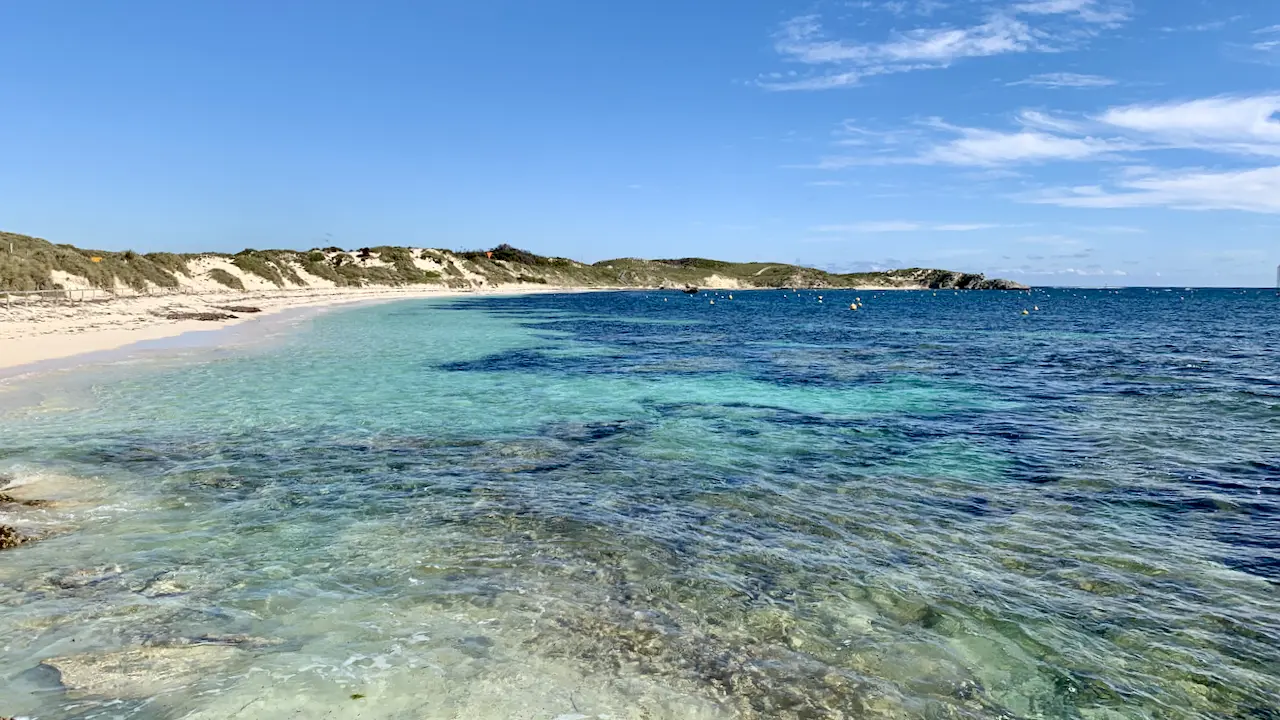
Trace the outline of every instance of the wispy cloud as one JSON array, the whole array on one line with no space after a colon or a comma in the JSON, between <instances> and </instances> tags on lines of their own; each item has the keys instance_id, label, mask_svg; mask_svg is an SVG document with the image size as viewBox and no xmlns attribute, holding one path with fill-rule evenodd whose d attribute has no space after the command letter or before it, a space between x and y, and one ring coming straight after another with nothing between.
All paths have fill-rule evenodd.
<instances>
[{"instance_id":1,"label":"wispy cloud","mask_svg":"<svg viewBox=\"0 0 1280 720\"><path fill-rule=\"evenodd\" d=\"M757 79L758 85L773 90L822 90L856 85L868 77L947 67L964 59L1030 52L1053 52L1075 40L1095 34L1094 27L1113 27L1129 19L1128 3L1099 0L1034 0L1015 4L968 25L917 28L895 33L887 40L867 41L830 37L818 15L802 15L783 23L775 37L775 49L784 60L814 68L810 73L769 73ZM1073 26L1065 32L1050 32L1048 28L1033 26L1047 18L1056 18Z\"/></svg>"},{"instance_id":2,"label":"wispy cloud","mask_svg":"<svg viewBox=\"0 0 1280 720\"><path fill-rule=\"evenodd\" d=\"M1087 23L1111 25L1127 21L1130 17L1132 9L1130 3L1120 1L1104 2L1100 0L1032 0L1014 5L1014 10L1018 13L1048 15L1072 15Z\"/></svg>"},{"instance_id":3,"label":"wispy cloud","mask_svg":"<svg viewBox=\"0 0 1280 720\"><path fill-rule=\"evenodd\" d=\"M824 225L811 228L811 232L838 234L854 233L859 234L930 231L935 232L970 232L1001 227L1001 225L985 223L930 223L910 221L868 221L849 224Z\"/></svg>"},{"instance_id":4,"label":"wispy cloud","mask_svg":"<svg viewBox=\"0 0 1280 720\"><path fill-rule=\"evenodd\" d=\"M1188 25L1174 27L1170 26L1161 27L1160 31L1166 33L1191 32L1208 32L1220 30L1224 28L1229 24L1244 18L1244 15L1237 15L1226 19L1192 24Z\"/></svg>"},{"instance_id":5,"label":"wispy cloud","mask_svg":"<svg viewBox=\"0 0 1280 720\"><path fill-rule=\"evenodd\" d=\"M910 128L880 132L857 127L846 121L835 144L850 149L850 154L823 157L817 168L836 169L864 165L948 165L990 169L1043 163L1130 159L1136 154L1170 150L1196 150L1247 157L1280 157L1280 95L1225 96L1161 104L1130 105L1110 108L1092 116L1066 116L1038 110L1023 110L1014 119L1021 128L1010 130L956 126L937 119L914 123ZM1134 172L1142 166L1131 165Z\"/></svg>"},{"instance_id":6,"label":"wispy cloud","mask_svg":"<svg viewBox=\"0 0 1280 720\"><path fill-rule=\"evenodd\" d=\"M1052 88L1096 88L1113 86L1117 84L1116 80L1102 76L1064 72L1033 75L1023 80L1007 83L1011 86L1036 86Z\"/></svg>"},{"instance_id":7,"label":"wispy cloud","mask_svg":"<svg viewBox=\"0 0 1280 720\"><path fill-rule=\"evenodd\" d=\"M1280 166L1247 170L1229 171L1179 170L1119 181L1114 189L1107 190L1100 186L1087 186L1047 191L1027 198L1030 202L1080 208L1113 208L1164 207L1193 210L1238 210L1263 213L1280 213Z\"/></svg>"},{"instance_id":8,"label":"wispy cloud","mask_svg":"<svg viewBox=\"0 0 1280 720\"><path fill-rule=\"evenodd\" d=\"M1180 148L1202 149L1246 155L1280 156L1280 120L1276 116L1280 109L1280 95L1262 95L1253 97L1223 96L1168 104L1134 105L1110 109L1096 118L1099 122L1117 128L1142 134L1153 141Z\"/></svg>"},{"instance_id":9,"label":"wispy cloud","mask_svg":"<svg viewBox=\"0 0 1280 720\"><path fill-rule=\"evenodd\" d=\"M824 157L818 162L817 168L831 170L863 165L947 165L990 169L1009 165L1032 164L1059 161L1079 161L1118 157L1117 153L1130 149L1131 145L1121 140L1087 136L1074 137L1031 129L1010 132L953 126L934 120L929 124L933 129L957 136L946 140L933 136L918 141L919 147L910 155L879 154L873 153Z\"/></svg>"},{"instance_id":10,"label":"wispy cloud","mask_svg":"<svg viewBox=\"0 0 1280 720\"><path fill-rule=\"evenodd\" d=\"M1077 161L1094 159L1127 149L1123 143L1094 137L1067 137L1031 130L1015 132L1003 132L971 128L958 128L961 137L930 149L915 159L922 164L942 164L986 167L1010 164L1036 163L1051 161Z\"/></svg>"},{"instance_id":11,"label":"wispy cloud","mask_svg":"<svg viewBox=\"0 0 1280 720\"><path fill-rule=\"evenodd\" d=\"M868 130L847 122L841 126L836 144L850 152L822 158L816 167L828 170L871 165L913 165L962 167L990 172L1050 163L1111 161L1111 167L1096 183L1021 192L1012 197L1025 202L1083 208L1163 207L1194 210L1231 210L1280 214L1280 167L1274 166L1280 155L1280 93L1249 96L1227 96L1111 107L1092 115L1067 116L1040 110L1025 110L1015 116L1013 130L955 126L938 119L916 121L905 129L885 131ZM1214 167L1168 167L1169 151L1193 152L1228 157L1233 165ZM947 229L913 222L910 230ZM1254 167L1239 167L1252 159Z\"/></svg>"},{"instance_id":12,"label":"wispy cloud","mask_svg":"<svg viewBox=\"0 0 1280 720\"><path fill-rule=\"evenodd\" d=\"M775 90L819 90L855 85L866 77L944 67L961 58L978 57L1025 51L1034 43L1030 30L1024 23L1009 17L997 16L984 23L966 28L933 28L908 31L889 41L877 43L864 43L827 39L817 16L802 16L785 23L776 40L775 49L788 60L814 66L837 66L838 70L797 79L775 79L772 75L759 81L762 86Z\"/></svg>"},{"instance_id":13,"label":"wispy cloud","mask_svg":"<svg viewBox=\"0 0 1280 720\"><path fill-rule=\"evenodd\" d=\"M939 10L947 8L950 4L937 0L862 0L855 2L850 2L849 6L861 10L885 12L900 17L911 15L928 16Z\"/></svg>"}]
</instances>

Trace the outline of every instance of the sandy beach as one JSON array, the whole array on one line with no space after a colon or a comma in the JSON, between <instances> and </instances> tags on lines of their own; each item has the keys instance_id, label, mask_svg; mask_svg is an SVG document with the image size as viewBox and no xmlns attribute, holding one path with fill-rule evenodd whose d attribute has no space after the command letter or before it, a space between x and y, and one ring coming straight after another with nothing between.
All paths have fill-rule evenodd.
<instances>
[{"instance_id":1,"label":"sandy beach","mask_svg":"<svg viewBox=\"0 0 1280 720\"><path fill-rule=\"evenodd\" d=\"M103 300L19 303L7 308L0 303L0 370L9 370L27 365L124 347L135 343L177 336L187 332L212 330L248 322L290 309L417 298L446 297L481 294L497 295L573 291L567 288L513 286L465 291L420 286L416 287L321 288L246 291L241 293L181 294L158 296L129 296ZM231 316L216 320L174 319L170 316L209 313ZM256 307L258 312L237 312L229 308Z\"/></svg>"}]
</instances>

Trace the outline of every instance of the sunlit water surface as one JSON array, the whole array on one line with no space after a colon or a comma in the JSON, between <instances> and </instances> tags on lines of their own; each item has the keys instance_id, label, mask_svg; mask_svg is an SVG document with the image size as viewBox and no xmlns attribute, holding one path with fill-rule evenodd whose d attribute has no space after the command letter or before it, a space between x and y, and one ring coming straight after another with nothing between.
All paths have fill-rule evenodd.
<instances>
[{"instance_id":1,"label":"sunlit water surface","mask_svg":"<svg viewBox=\"0 0 1280 720\"><path fill-rule=\"evenodd\" d=\"M111 365L16 384L24 405L0 412L0 470L58 505L37 509L0 505L0 521L48 531L47 539L0 553L0 714L52 718L1124 718L1279 718L1280 701L1280 300L1267 291L1049 291L1026 293L741 292L728 296L625 293L400 302L322 315L284 340L257 347Z\"/></svg>"}]
</instances>

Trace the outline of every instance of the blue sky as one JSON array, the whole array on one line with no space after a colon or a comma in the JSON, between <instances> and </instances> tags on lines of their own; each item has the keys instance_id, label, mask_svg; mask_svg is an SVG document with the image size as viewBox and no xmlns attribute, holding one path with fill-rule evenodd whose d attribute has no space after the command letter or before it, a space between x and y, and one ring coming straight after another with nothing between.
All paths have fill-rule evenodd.
<instances>
[{"instance_id":1,"label":"blue sky","mask_svg":"<svg viewBox=\"0 0 1280 720\"><path fill-rule=\"evenodd\" d=\"M151 251L402 244L465 248L508 242L540 252L591 260L628 256L797 261L842 270L919 264L975 271L1042 284L1269 285L1280 255L1280 3L1270 0L880 0L609 3L596 0L384 2L76 2L0 3L0 228L84 246Z\"/></svg>"}]
</instances>

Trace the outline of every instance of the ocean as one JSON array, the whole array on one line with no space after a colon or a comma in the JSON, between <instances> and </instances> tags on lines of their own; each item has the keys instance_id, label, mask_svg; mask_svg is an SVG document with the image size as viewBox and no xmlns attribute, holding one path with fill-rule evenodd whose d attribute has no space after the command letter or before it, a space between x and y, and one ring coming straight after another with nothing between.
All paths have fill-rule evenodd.
<instances>
[{"instance_id":1,"label":"ocean","mask_svg":"<svg viewBox=\"0 0 1280 720\"><path fill-rule=\"evenodd\" d=\"M318 314L252 342L150 353L16 382L0 414L0 472L58 502L47 509L0 505L0 517L48 527L46 539L0 552L0 714L42 718L523 718L548 720L706 718L1217 718L1280 719L1280 300L1271 290L1050 289L1031 291L818 291L616 292L402 301Z\"/></svg>"}]
</instances>

